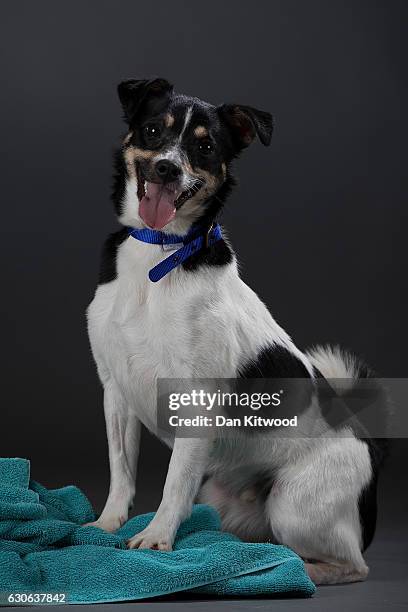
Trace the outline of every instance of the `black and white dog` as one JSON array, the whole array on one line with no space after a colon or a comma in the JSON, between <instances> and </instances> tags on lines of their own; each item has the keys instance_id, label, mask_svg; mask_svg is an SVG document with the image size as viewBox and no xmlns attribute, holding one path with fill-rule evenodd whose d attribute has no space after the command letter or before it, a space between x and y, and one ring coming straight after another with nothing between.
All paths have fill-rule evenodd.
<instances>
[{"instance_id":1,"label":"black and white dog","mask_svg":"<svg viewBox=\"0 0 408 612\"><path fill-rule=\"evenodd\" d=\"M119 95L129 129L117 155L113 199L122 229L109 237L104 246L99 283L88 313L90 343L104 389L104 406L109 446L111 481L107 503L96 525L110 532L126 522L134 497L141 424L156 432L156 387L158 378L300 377L315 380L317 370L326 378L356 379L368 373L358 360L338 349L318 348L304 355L275 321L256 294L240 279L233 251L214 223L233 184L230 167L233 159L258 136L263 145L269 145L272 134L272 115L241 104L214 106L195 98L177 94L165 79L127 80L119 85ZM373 444L340 429L322 438L241 437L238 442L219 443L211 439L176 437L160 506L149 527L129 540L128 547L170 550L181 521L188 517L195 499L212 505L221 513L223 528L251 541L273 541L292 547L305 561L307 571L316 584L329 584L363 580L369 571L361 553L371 541L375 527L377 470L381 453L373 451ZM182 250L166 252L176 241ZM318 405L312 413L318 419Z\"/></svg>"}]
</instances>

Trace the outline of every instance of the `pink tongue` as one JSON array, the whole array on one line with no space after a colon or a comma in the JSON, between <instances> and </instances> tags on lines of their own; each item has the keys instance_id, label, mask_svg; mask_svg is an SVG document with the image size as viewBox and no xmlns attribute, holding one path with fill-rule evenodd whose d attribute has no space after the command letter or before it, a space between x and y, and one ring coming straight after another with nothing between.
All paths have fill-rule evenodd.
<instances>
[{"instance_id":1,"label":"pink tongue","mask_svg":"<svg viewBox=\"0 0 408 612\"><path fill-rule=\"evenodd\" d=\"M139 214L143 221L152 229L161 229L169 223L174 218L176 211L175 204L176 194L167 189L161 184L146 182L146 195L141 199L139 207Z\"/></svg>"}]
</instances>

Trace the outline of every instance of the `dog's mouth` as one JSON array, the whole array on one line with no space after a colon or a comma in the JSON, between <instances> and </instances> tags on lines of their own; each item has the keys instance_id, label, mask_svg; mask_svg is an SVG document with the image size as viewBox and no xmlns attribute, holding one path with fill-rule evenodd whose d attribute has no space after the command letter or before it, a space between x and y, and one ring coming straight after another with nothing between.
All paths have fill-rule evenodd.
<instances>
[{"instance_id":1,"label":"dog's mouth","mask_svg":"<svg viewBox=\"0 0 408 612\"><path fill-rule=\"evenodd\" d=\"M137 194L139 202L139 215L146 225L153 229L161 229L173 220L178 209L190 199L198 193L204 184L203 179L197 179L189 189L182 191L178 183L169 183L165 184L147 181L139 165L137 172Z\"/></svg>"}]
</instances>

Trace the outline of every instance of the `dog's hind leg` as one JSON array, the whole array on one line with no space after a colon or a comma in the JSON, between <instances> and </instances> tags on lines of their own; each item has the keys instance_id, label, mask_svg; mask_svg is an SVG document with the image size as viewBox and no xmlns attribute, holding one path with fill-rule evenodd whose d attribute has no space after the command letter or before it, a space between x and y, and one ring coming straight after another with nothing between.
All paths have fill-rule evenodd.
<instances>
[{"instance_id":1,"label":"dog's hind leg","mask_svg":"<svg viewBox=\"0 0 408 612\"><path fill-rule=\"evenodd\" d=\"M93 525L109 532L115 531L127 520L129 509L132 505L135 493L136 474L140 440L140 422L134 414L129 412L120 392L114 383L109 380L104 387L104 406L109 452L110 474L110 485L109 494L104 508L100 517Z\"/></svg>"},{"instance_id":2,"label":"dog's hind leg","mask_svg":"<svg viewBox=\"0 0 408 612\"><path fill-rule=\"evenodd\" d=\"M364 580L368 574L368 568L362 556L362 533L359 514L359 500L361 493L369 480L371 471L369 454L366 444L354 438L341 437L337 439L320 439L315 448L307 456L278 475L277 481L272 487L266 505L272 530L278 542L295 550L306 562L306 569L315 584L336 584Z\"/></svg>"}]
</instances>

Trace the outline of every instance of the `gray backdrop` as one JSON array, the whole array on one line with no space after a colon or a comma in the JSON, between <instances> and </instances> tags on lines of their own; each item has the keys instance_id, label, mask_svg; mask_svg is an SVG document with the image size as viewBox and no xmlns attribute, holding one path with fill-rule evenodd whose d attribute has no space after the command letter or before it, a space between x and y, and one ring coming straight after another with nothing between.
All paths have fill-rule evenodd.
<instances>
[{"instance_id":1,"label":"gray backdrop","mask_svg":"<svg viewBox=\"0 0 408 612\"><path fill-rule=\"evenodd\" d=\"M405 2L291 0L250 2L173 1L2 1L0 46L2 66L1 121L2 216L0 245L2 278L1 321L2 388L1 455L30 457L34 477L51 486L73 481L81 485L100 509L108 484L107 460L101 392L88 344L84 314L95 287L100 247L107 233L116 227L109 199L111 179L111 151L123 129L115 85L123 78L156 75L171 79L179 90L217 103L239 102L274 112L277 127L269 150L255 143L237 164L241 184L225 209L224 222L239 256L243 278L254 288L302 349L316 342L338 342L364 356L382 376L407 376L406 341L406 163L407 123L405 26L407 14ZM406 511L405 465L407 445L404 440L397 445L381 487L381 519L383 527L400 535L398 520ZM147 434L143 439L136 511L151 510L158 503L169 453Z\"/></svg>"}]
</instances>

